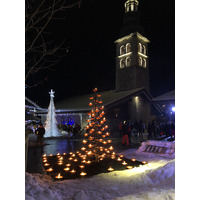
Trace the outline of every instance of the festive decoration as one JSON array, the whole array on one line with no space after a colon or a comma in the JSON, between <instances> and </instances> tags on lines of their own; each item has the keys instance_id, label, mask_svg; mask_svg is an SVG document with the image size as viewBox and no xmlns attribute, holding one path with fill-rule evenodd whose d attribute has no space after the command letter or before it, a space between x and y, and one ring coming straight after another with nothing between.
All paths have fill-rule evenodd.
<instances>
[{"instance_id":1,"label":"festive decoration","mask_svg":"<svg viewBox=\"0 0 200 200\"><path fill-rule=\"evenodd\" d=\"M112 141L105 138L111 134L108 131L108 125L106 125L106 120L104 110L103 112L104 108L102 105L102 100L98 99L102 96L98 94L97 93L97 88L93 89L94 95L88 99L92 100L88 103L90 107L91 105L92 109L88 114L90 118L87 120L88 124L86 127L86 132L85 136L88 140L84 139L83 142L83 147L81 148L82 152L83 155L87 155L90 161L93 162L99 162L99 161L104 159L105 158L111 158L114 149L110 144Z\"/></svg>"},{"instance_id":2,"label":"festive decoration","mask_svg":"<svg viewBox=\"0 0 200 200\"><path fill-rule=\"evenodd\" d=\"M46 124L45 127L45 133L44 137L57 137L61 136L61 132L60 134L59 130L57 126L57 123L55 109L53 98L54 98L54 93L55 93L52 89L50 93L49 91L50 97L50 103L48 109L47 118L45 124Z\"/></svg>"},{"instance_id":3,"label":"festive decoration","mask_svg":"<svg viewBox=\"0 0 200 200\"><path fill-rule=\"evenodd\" d=\"M76 151L76 153L71 152L62 154L58 153L55 156L49 155L49 157L44 154L43 157L43 161L44 167L49 175L53 176L55 180L60 180L84 177L95 175L101 173L111 172L115 170L120 170L131 169L148 163L144 161L142 162L137 161L133 158L132 160L126 158L122 155L118 155L114 152L114 148L111 144L112 140L106 138L111 135L108 130L108 126L106 123L106 119L104 109L102 105L102 100L98 99L102 96L98 94L96 88L92 91L94 91L94 95L90 99L91 102L89 104L92 108L88 115L89 115L88 124L86 127L86 132L84 135L85 137L82 142L83 145L80 149L80 151ZM44 165L48 162L48 165Z\"/></svg>"}]
</instances>

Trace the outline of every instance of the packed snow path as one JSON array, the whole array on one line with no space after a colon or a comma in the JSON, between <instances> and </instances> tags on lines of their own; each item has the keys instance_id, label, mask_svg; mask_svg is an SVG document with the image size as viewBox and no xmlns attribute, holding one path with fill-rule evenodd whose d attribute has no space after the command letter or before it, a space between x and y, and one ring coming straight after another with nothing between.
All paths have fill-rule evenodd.
<instances>
[{"instance_id":1,"label":"packed snow path","mask_svg":"<svg viewBox=\"0 0 200 200\"><path fill-rule=\"evenodd\" d=\"M135 158L140 161L144 161L145 160L149 162L148 166L144 166L139 168L129 170L119 171L114 171L109 173L96 175L96 176L89 178L70 180L66 180L58 182L51 179L50 176L38 174L34 174L26 173L26 200L143 200L141 199L150 200L171 200L175 199L175 162L174 158L166 158L153 154L152 155L148 154L137 153L135 150L131 149L123 152L122 153L125 157L130 158Z\"/></svg>"}]
</instances>

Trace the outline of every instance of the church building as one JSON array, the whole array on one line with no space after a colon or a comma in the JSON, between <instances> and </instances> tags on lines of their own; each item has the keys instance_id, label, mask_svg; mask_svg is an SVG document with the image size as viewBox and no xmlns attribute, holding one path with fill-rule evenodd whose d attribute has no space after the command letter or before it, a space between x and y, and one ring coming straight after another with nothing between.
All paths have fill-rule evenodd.
<instances>
[{"instance_id":1,"label":"church building","mask_svg":"<svg viewBox=\"0 0 200 200\"><path fill-rule=\"evenodd\" d=\"M160 107L156 104L152 104L152 97L149 90L149 67L148 48L149 40L144 35L144 31L140 21L139 2L136 0L127 0L125 3L125 13L122 26L119 37L115 42L116 46L116 71L115 90L100 92L105 112L110 128L113 132L117 129L119 122L124 120L133 122L136 120L141 120L147 125L150 120L151 122L151 113L152 107L156 112L161 113ZM87 124L88 112L90 111L89 102L89 97L93 94L68 98L56 103L55 105L57 116L57 120L59 124L63 124L71 122L80 124L83 130ZM42 116L42 122L45 122L46 113L38 112L39 115Z\"/></svg>"}]
</instances>

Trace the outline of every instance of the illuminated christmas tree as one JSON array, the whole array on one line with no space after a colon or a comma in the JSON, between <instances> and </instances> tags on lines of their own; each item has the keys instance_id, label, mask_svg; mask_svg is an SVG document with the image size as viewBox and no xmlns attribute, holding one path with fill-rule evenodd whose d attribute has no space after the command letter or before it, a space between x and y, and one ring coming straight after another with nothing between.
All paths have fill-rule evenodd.
<instances>
[{"instance_id":1,"label":"illuminated christmas tree","mask_svg":"<svg viewBox=\"0 0 200 200\"><path fill-rule=\"evenodd\" d=\"M55 109L53 98L54 98L54 93L55 93L52 89L50 93L49 91L50 97L50 103L48 109L47 118L45 124L46 124L45 127L45 133L44 137L57 137L61 136L61 132L60 134L59 130L57 126L57 123Z\"/></svg>"},{"instance_id":2,"label":"illuminated christmas tree","mask_svg":"<svg viewBox=\"0 0 200 200\"><path fill-rule=\"evenodd\" d=\"M99 99L102 95L97 94L97 90L95 87L94 91L94 95L90 98L91 102L89 104L92 108L88 115L89 115L88 124L86 128L85 138L82 142L83 146L79 151L60 154L54 155L50 154L49 156L43 155L43 163L46 170L47 174L51 175L55 180L70 179L91 176L101 173L110 172L114 170L119 170L130 169L141 166L148 163L145 161L141 162L136 160L135 158L131 159L132 160L126 158L122 155L118 155L113 151L112 140L107 138L110 134L108 131L108 125L106 124L106 120L104 110L104 106L102 106L102 101Z\"/></svg>"},{"instance_id":3,"label":"illuminated christmas tree","mask_svg":"<svg viewBox=\"0 0 200 200\"><path fill-rule=\"evenodd\" d=\"M99 161L104 159L105 158L110 158L114 159L115 157L115 152L112 150L115 149L111 145L112 140L106 138L111 134L108 131L108 125L106 125L106 120L104 110L104 106L102 106L102 101L98 99L102 96L98 94L97 93L97 89L96 87L93 91L94 93L93 97L90 97L91 102L89 104L92 108L91 112L88 113L89 117L90 117L87 122L89 123L86 127L86 133L83 135L87 138L82 141L84 145L81 149L83 154L88 157L90 157L91 162L99 162Z\"/></svg>"}]
</instances>

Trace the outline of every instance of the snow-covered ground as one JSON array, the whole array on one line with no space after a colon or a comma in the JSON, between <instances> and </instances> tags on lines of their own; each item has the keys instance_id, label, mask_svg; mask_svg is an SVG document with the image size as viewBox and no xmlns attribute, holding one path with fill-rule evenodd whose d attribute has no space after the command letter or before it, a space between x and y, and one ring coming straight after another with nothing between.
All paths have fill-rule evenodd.
<instances>
[{"instance_id":1,"label":"snow-covered ground","mask_svg":"<svg viewBox=\"0 0 200 200\"><path fill-rule=\"evenodd\" d=\"M124 156L131 159L135 158L140 161L148 161L149 164L141 167L122 171L114 171L109 173L97 175L89 178L70 180L65 180L58 182L53 180L48 176L44 174L34 174L26 173L26 200L171 200L175 199L175 161L173 157L169 158L163 157L156 154L146 154L132 149L131 149L121 152Z\"/></svg>"}]
</instances>

